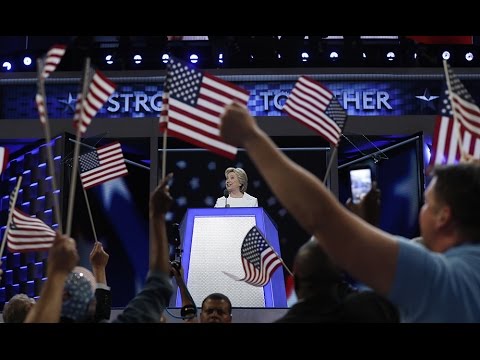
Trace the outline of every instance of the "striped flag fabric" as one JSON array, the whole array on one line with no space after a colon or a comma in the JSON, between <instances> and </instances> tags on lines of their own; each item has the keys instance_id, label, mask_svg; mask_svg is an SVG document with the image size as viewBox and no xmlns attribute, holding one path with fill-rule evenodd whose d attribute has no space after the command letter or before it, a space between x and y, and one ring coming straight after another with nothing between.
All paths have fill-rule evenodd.
<instances>
[{"instance_id":1,"label":"striped flag fabric","mask_svg":"<svg viewBox=\"0 0 480 360\"><path fill-rule=\"evenodd\" d=\"M461 144L464 153L475 158L480 158L480 136L471 132L462 125L459 121L455 121L453 117L452 107L448 98L448 90L445 88L440 97L440 109L439 114L436 119L433 137L432 154L428 168L430 170L433 166L438 165L457 164L461 159L461 154L459 146Z\"/></svg>"},{"instance_id":2,"label":"striped flag fabric","mask_svg":"<svg viewBox=\"0 0 480 360\"><path fill-rule=\"evenodd\" d=\"M1 146L0 147L0 173L1 175L6 168L8 164L9 158L9 152L8 148Z\"/></svg>"},{"instance_id":3,"label":"striped flag fabric","mask_svg":"<svg viewBox=\"0 0 480 360\"><path fill-rule=\"evenodd\" d=\"M46 250L51 247L55 238L55 231L53 230L41 220L35 217L30 216L13 206L13 213L11 222L9 227L7 230L7 246L10 252L24 252L41 251Z\"/></svg>"},{"instance_id":4,"label":"striped flag fabric","mask_svg":"<svg viewBox=\"0 0 480 360\"><path fill-rule=\"evenodd\" d=\"M480 108L475 103L471 95L460 80L448 63L446 63L447 67L447 75L449 78L451 94L451 102L453 114L460 122L462 127L465 127L468 131L477 136L480 136Z\"/></svg>"},{"instance_id":5,"label":"striped flag fabric","mask_svg":"<svg viewBox=\"0 0 480 360\"><path fill-rule=\"evenodd\" d=\"M54 44L49 50L46 55L46 57L41 75L41 78L44 79L48 78L51 73L55 71L61 60L66 51L66 46L59 44Z\"/></svg>"},{"instance_id":6,"label":"striped flag fabric","mask_svg":"<svg viewBox=\"0 0 480 360\"><path fill-rule=\"evenodd\" d=\"M82 99L81 93L77 98L76 110L74 116L74 127L80 126L80 131L82 134L86 132L88 126L91 122L92 118L96 115L98 111L113 93L117 85L110 80L100 71L96 70L93 76L85 99ZM80 109L78 104L81 104Z\"/></svg>"},{"instance_id":7,"label":"striped flag fabric","mask_svg":"<svg viewBox=\"0 0 480 360\"><path fill-rule=\"evenodd\" d=\"M237 148L225 142L220 136L220 118L224 111L225 106L235 101L246 106L249 98L249 91L210 74L192 68L187 64L177 59L170 58L167 68L167 73L164 86L163 107L160 118L159 126L161 131L165 128L165 122L169 134L182 140L211 151L232 160L237 152Z\"/></svg>"},{"instance_id":8,"label":"striped flag fabric","mask_svg":"<svg viewBox=\"0 0 480 360\"><path fill-rule=\"evenodd\" d=\"M40 77L44 80L49 77L50 74L55 71L61 60L66 51L66 45L54 44L49 50L46 55L46 57ZM37 93L35 99L36 104L39 115L40 121L44 126L46 123L46 109L45 100L43 96L39 93Z\"/></svg>"},{"instance_id":9,"label":"striped flag fabric","mask_svg":"<svg viewBox=\"0 0 480 360\"><path fill-rule=\"evenodd\" d=\"M334 146L338 145L347 117L346 111L342 107L331 91L319 82L305 76L300 76L285 103L283 109L288 115L302 124L312 129Z\"/></svg>"},{"instance_id":10,"label":"striped flag fabric","mask_svg":"<svg viewBox=\"0 0 480 360\"><path fill-rule=\"evenodd\" d=\"M86 189L99 185L103 183L128 174L122 150L119 142L114 142L79 156L80 176L83 187Z\"/></svg>"},{"instance_id":11,"label":"striped flag fabric","mask_svg":"<svg viewBox=\"0 0 480 360\"><path fill-rule=\"evenodd\" d=\"M273 273L282 263L280 259L261 233L256 226L253 226L246 235L242 244L241 251L241 259L245 274L244 278L239 278L224 271L223 272L230 277L238 281L244 281L254 286L261 287L265 286L270 280Z\"/></svg>"}]
</instances>

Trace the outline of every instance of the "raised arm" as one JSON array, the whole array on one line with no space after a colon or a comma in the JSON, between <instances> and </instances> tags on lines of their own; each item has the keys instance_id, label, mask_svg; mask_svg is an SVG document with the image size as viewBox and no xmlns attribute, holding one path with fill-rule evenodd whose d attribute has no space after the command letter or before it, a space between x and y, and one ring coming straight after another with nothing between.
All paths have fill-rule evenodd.
<instances>
[{"instance_id":1,"label":"raised arm","mask_svg":"<svg viewBox=\"0 0 480 360\"><path fill-rule=\"evenodd\" d=\"M398 245L391 235L372 226L359 218L346 209L315 176L292 161L279 150L273 142L258 126L246 108L235 103L227 107L221 122L221 136L231 144L244 147L255 165L280 201L296 219L306 231L314 235L338 265L360 280L384 295L388 293L394 277L398 250Z\"/></svg>"},{"instance_id":2,"label":"raised arm","mask_svg":"<svg viewBox=\"0 0 480 360\"><path fill-rule=\"evenodd\" d=\"M39 299L29 312L24 323L59 323L60 317L63 300L63 292L67 276L77 264L79 260L79 256L77 252L75 241L71 238L57 233L52 246L49 251L47 270L47 279L42 287Z\"/></svg>"},{"instance_id":3,"label":"raised arm","mask_svg":"<svg viewBox=\"0 0 480 360\"><path fill-rule=\"evenodd\" d=\"M176 266L172 265L171 270L175 278L178 287L180 291L180 295L182 300L182 311L188 310L188 314L185 314L184 321L189 322L198 323L198 318L196 314L196 306L190 293L188 290L187 286L184 281L184 273L183 269L180 264L176 265Z\"/></svg>"},{"instance_id":4,"label":"raised arm","mask_svg":"<svg viewBox=\"0 0 480 360\"><path fill-rule=\"evenodd\" d=\"M160 322L163 311L167 307L172 291L169 275L170 270L168 241L165 223L165 215L169 208L172 202L172 198L169 192L168 181L173 175L169 173L160 183L150 196L150 207L149 211L151 231L150 242L149 271L144 288L132 299L122 313L114 320L115 322L132 323Z\"/></svg>"},{"instance_id":5,"label":"raised arm","mask_svg":"<svg viewBox=\"0 0 480 360\"><path fill-rule=\"evenodd\" d=\"M109 258L109 254L106 253L101 242L95 242L89 257L93 272L97 285L95 292L96 304L95 314L94 316L95 322L99 322L110 319L111 314L111 303L112 301L110 288L107 283L106 274L106 268Z\"/></svg>"},{"instance_id":6,"label":"raised arm","mask_svg":"<svg viewBox=\"0 0 480 360\"><path fill-rule=\"evenodd\" d=\"M149 213L150 217L150 225L152 226L153 238L150 242L150 270L158 270L163 272L168 275L170 271L168 239L166 229L166 224L165 215L170 207L173 200L169 192L168 181L174 176L170 173L164 178L153 192L150 199L150 209Z\"/></svg>"},{"instance_id":7,"label":"raised arm","mask_svg":"<svg viewBox=\"0 0 480 360\"><path fill-rule=\"evenodd\" d=\"M95 242L94 246L90 254L89 259L92 266L92 271L96 280L97 284L102 284L107 285L106 272L106 267L109 259L109 255L105 251L101 242Z\"/></svg>"}]
</instances>

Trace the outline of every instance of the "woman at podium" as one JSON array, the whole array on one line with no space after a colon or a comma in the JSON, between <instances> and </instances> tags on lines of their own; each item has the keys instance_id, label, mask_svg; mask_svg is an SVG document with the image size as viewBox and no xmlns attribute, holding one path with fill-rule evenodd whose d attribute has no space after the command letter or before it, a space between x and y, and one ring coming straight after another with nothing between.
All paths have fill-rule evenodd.
<instances>
[{"instance_id":1,"label":"woman at podium","mask_svg":"<svg viewBox=\"0 0 480 360\"><path fill-rule=\"evenodd\" d=\"M225 170L226 186L223 197L218 198L214 207L216 208L221 207L258 207L258 199L246 193L246 191L248 184L248 178L246 172L241 168L230 167Z\"/></svg>"}]
</instances>

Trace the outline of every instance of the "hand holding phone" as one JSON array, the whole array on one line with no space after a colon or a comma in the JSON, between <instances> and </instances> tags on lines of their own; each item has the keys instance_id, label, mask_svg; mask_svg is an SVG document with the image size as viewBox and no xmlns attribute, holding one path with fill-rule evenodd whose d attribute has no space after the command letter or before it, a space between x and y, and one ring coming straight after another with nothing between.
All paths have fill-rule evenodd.
<instances>
[{"instance_id":1,"label":"hand holding phone","mask_svg":"<svg viewBox=\"0 0 480 360\"><path fill-rule=\"evenodd\" d=\"M363 168L359 169L354 169L350 170L350 177L352 197L352 202L357 205L363 198L372 188L372 173L370 168Z\"/></svg>"}]
</instances>

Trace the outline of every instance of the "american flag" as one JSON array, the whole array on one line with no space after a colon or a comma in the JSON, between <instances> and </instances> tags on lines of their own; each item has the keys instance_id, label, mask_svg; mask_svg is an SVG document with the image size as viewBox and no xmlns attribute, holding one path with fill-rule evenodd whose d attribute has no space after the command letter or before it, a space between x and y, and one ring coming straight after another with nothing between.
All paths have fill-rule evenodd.
<instances>
[{"instance_id":1,"label":"american flag","mask_svg":"<svg viewBox=\"0 0 480 360\"><path fill-rule=\"evenodd\" d=\"M160 119L160 130L163 130L168 117L167 125L168 133L185 141L231 159L235 157L237 148L226 143L220 136L220 119L225 106L235 101L246 105L249 98L249 92L236 85L204 72L191 68L186 64L177 59L170 58L167 68L167 74L164 87L163 106Z\"/></svg>"},{"instance_id":2,"label":"american flag","mask_svg":"<svg viewBox=\"0 0 480 360\"><path fill-rule=\"evenodd\" d=\"M66 46L64 45L56 44L51 47L47 53L41 76L42 79L46 79L51 73L55 71L61 60L66 51Z\"/></svg>"},{"instance_id":3,"label":"american flag","mask_svg":"<svg viewBox=\"0 0 480 360\"><path fill-rule=\"evenodd\" d=\"M55 232L41 220L37 218L29 216L17 208L13 207L13 213L10 225L7 231L7 246L10 252L27 252L45 250L51 247L55 238Z\"/></svg>"},{"instance_id":4,"label":"american flag","mask_svg":"<svg viewBox=\"0 0 480 360\"><path fill-rule=\"evenodd\" d=\"M241 258L243 267L245 271L245 277L240 279L228 273L224 272L227 275L238 281L244 281L252 285L260 287L265 285L270 281L271 275L282 263L281 260L259 231L255 225L246 235L242 244L241 251Z\"/></svg>"},{"instance_id":5,"label":"american flag","mask_svg":"<svg viewBox=\"0 0 480 360\"><path fill-rule=\"evenodd\" d=\"M88 93L83 101L80 93L77 97L77 101L76 110L74 116L74 127L80 126L80 130L82 134L86 132L88 126L93 118L115 90L116 84L107 78L103 73L98 70L96 70L88 89Z\"/></svg>"},{"instance_id":6,"label":"american flag","mask_svg":"<svg viewBox=\"0 0 480 360\"><path fill-rule=\"evenodd\" d=\"M8 163L9 157L9 152L8 148L7 148L0 146L0 175L6 168Z\"/></svg>"},{"instance_id":7,"label":"american flag","mask_svg":"<svg viewBox=\"0 0 480 360\"><path fill-rule=\"evenodd\" d=\"M439 114L436 119L433 137L432 154L429 166L429 170L436 165L457 164L461 159L461 153L459 147L460 144L465 155L469 155L475 158L480 158L480 136L468 130L466 127L462 126L460 121L455 121L453 117L452 107L448 98L448 89L445 87L440 96L440 109Z\"/></svg>"},{"instance_id":8,"label":"american flag","mask_svg":"<svg viewBox=\"0 0 480 360\"><path fill-rule=\"evenodd\" d=\"M332 92L320 83L302 75L297 81L292 91L284 105L283 110L291 117L315 131L333 145L337 145L340 139L346 120L347 116L346 112L339 103Z\"/></svg>"},{"instance_id":9,"label":"american flag","mask_svg":"<svg viewBox=\"0 0 480 360\"><path fill-rule=\"evenodd\" d=\"M44 65L40 76L44 80L49 77L50 74L55 71L61 60L66 51L66 46L57 44L53 45L47 53ZM35 99L41 123L46 125L46 110L44 97L39 93L37 93Z\"/></svg>"},{"instance_id":10,"label":"american flag","mask_svg":"<svg viewBox=\"0 0 480 360\"><path fill-rule=\"evenodd\" d=\"M108 181L128 174L120 143L114 142L82 155L79 157L80 173L80 177L84 188L87 189L101 184Z\"/></svg>"},{"instance_id":11,"label":"american flag","mask_svg":"<svg viewBox=\"0 0 480 360\"><path fill-rule=\"evenodd\" d=\"M458 77L447 63L447 76L449 77L451 93L451 98L453 114L460 122L462 127L464 127L473 134L480 135L480 108L475 103L472 97Z\"/></svg>"}]
</instances>

